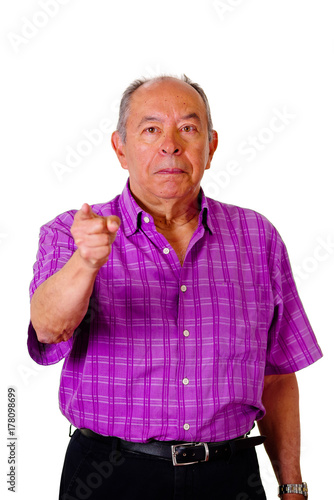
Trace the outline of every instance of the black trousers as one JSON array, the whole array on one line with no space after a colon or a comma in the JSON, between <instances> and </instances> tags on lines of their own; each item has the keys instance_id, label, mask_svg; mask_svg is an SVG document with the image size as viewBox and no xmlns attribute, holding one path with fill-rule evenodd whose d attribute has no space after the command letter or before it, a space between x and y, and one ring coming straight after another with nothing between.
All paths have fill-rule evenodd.
<instances>
[{"instance_id":1,"label":"black trousers","mask_svg":"<svg viewBox=\"0 0 334 500\"><path fill-rule=\"evenodd\" d=\"M115 499L124 500L209 500L213 499L230 500L266 500L260 476L256 452L254 448L239 452L232 456L228 463L222 460L183 466L173 466L171 462L145 455L117 449L117 439L114 446L107 445L94 439L83 436L80 431L76 430L71 439L66 453L60 488L59 500L108 500Z\"/></svg>"}]
</instances>

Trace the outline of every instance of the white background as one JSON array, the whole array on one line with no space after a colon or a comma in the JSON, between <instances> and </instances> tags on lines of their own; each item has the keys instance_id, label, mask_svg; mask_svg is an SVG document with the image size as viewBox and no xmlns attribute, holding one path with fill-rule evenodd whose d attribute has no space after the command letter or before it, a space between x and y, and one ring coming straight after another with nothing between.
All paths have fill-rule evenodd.
<instances>
[{"instance_id":1,"label":"white background","mask_svg":"<svg viewBox=\"0 0 334 500\"><path fill-rule=\"evenodd\" d=\"M333 196L333 1L249 0L183 0L155 1L18 0L1 4L1 208L0 231L1 299L1 341L0 498L57 500L59 479L68 438L68 423L58 410L57 395L61 365L41 368L29 359L26 340L29 311L28 289L37 249L39 227L63 211L80 207L83 202L96 203L110 200L123 189L126 179L111 148L109 132L93 133L96 144L88 143L86 134L108 123L110 130L115 128L117 117L116 109L124 88L135 78L163 73L186 74L203 86L211 103L214 125L219 134L220 144L210 171L206 172L203 185L208 195L225 202L252 208L267 216L280 232L287 246L302 300L325 356L321 361L299 373L302 422L302 465L304 479L308 481L312 500L330 499L333 414L333 281L334 259ZM7 492L7 386L15 386L17 393L17 493ZM269 500L277 499L276 482L264 452L260 452L262 475ZM286 115L277 132L269 128L277 111ZM252 153L245 146L255 137L258 142ZM68 168L60 176L59 163ZM77 153L74 167L73 150Z\"/></svg>"}]
</instances>

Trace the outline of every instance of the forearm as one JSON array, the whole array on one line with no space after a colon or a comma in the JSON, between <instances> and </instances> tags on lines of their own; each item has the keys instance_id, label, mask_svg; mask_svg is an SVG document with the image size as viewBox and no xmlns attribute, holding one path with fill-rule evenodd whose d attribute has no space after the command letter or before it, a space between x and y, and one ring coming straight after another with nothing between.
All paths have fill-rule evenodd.
<instances>
[{"instance_id":1,"label":"forearm","mask_svg":"<svg viewBox=\"0 0 334 500\"><path fill-rule=\"evenodd\" d=\"M267 436L265 444L266 450L271 461L279 484L298 483L302 482L300 466L300 429L299 406L299 394L297 380L295 374L290 374L286 375L277 375L265 377L265 382L262 401L266 410L266 414L264 418L258 422L258 426L261 433ZM293 500L296 495L285 495L288 499ZM301 498L299 494L295 498Z\"/></svg>"},{"instance_id":2,"label":"forearm","mask_svg":"<svg viewBox=\"0 0 334 500\"><path fill-rule=\"evenodd\" d=\"M73 334L76 328L80 323L86 314L93 289L96 276L98 269L89 268L83 261L77 250L66 265L37 288L31 300L31 320L37 335L39 341L45 343L56 343L68 340Z\"/></svg>"}]
</instances>

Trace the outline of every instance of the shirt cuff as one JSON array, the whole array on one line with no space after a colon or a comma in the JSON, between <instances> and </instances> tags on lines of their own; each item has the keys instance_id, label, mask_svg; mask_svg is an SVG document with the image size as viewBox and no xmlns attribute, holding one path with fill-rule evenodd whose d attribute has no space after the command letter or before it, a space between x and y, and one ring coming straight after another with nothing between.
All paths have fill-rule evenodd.
<instances>
[{"instance_id":1,"label":"shirt cuff","mask_svg":"<svg viewBox=\"0 0 334 500\"><path fill-rule=\"evenodd\" d=\"M45 344L38 341L36 333L31 321L28 328L28 350L31 357L35 362L41 365L51 365L56 363L63 359L68 355L71 350L73 343L73 337L67 341L54 344Z\"/></svg>"}]
</instances>

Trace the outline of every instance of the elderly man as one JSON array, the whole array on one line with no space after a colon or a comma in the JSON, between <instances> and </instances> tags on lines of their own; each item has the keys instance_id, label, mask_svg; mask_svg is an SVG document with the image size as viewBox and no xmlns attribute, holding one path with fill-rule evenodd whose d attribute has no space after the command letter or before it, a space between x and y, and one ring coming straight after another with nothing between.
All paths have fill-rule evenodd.
<instances>
[{"instance_id":1,"label":"elderly man","mask_svg":"<svg viewBox=\"0 0 334 500\"><path fill-rule=\"evenodd\" d=\"M112 201L90 207L85 203L80 210L64 213L42 227L37 261L31 286L31 323L29 328L29 352L36 363L51 364L65 358L59 392L61 411L76 428L66 454L59 495L61 499L265 499L254 448L266 438L248 435L256 420L261 434L267 436L265 445L280 485L280 494L284 500L297 500L308 495L299 466L300 453L299 405L295 372L311 364L322 355L295 288L283 239L263 215L206 198L200 186L204 171L209 168L218 142L205 92L187 78L166 77L136 81L124 92L117 131L112 136L112 144L123 169L129 170L129 180L123 192Z\"/></svg>"}]
</instances>

